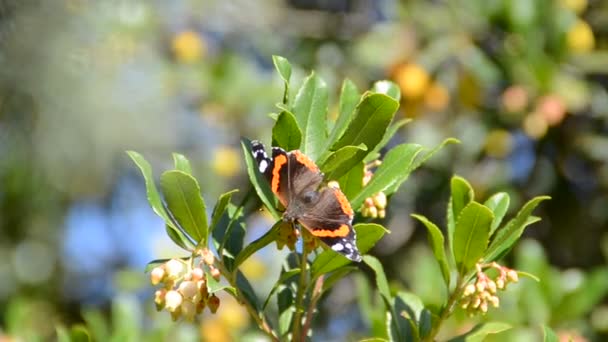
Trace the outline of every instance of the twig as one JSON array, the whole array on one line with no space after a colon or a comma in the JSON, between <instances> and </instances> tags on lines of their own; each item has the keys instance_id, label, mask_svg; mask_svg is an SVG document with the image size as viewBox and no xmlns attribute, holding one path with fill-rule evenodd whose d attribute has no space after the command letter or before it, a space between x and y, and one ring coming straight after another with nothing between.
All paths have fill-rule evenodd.
<instances>
[{"instance_id":1,"label":"twig","mask_svg":"<svg viewBox=\"0 0 608 342\"><path fill-rule=\"evenodd\" d=\"M303 242L302 252L300 266L300 276L296 298L296 310L293 322L292 338L295 342L299 340L297 339L300 335L302 313L303 311L303 301L305 294L305 290L307 287L307 259L308 251Z\"/></svg>"},{"instance_id":2,"label":"twig","mask_svg":"<svg viewBox=\"0 0 608 342\"><path fill-rule=\"evenodd\" d=\"M316 280L312 295L310 302L301 336L301 340L303 341L305 340L311 325L314 312L317 303L321 296L324 280L324 275L320 275Z\"/></svg>"}]
</instances>

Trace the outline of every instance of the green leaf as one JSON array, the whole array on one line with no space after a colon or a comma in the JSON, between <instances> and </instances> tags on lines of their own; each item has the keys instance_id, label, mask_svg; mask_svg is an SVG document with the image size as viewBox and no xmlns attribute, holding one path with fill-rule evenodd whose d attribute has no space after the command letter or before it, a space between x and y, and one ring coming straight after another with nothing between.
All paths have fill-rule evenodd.
<instances>
[{"instance_id":1,"label":"green leaf","mask_svg":"<svg viewBox=\"0 0 608 342\"><path fill-rule=\"evenodd\" d=\"M311 266L311 270L312 278L314 279L323 274L328 273L348 264L352 262L342 255L330 249L326 249L316 257ZM370 250L384 235L387 231L385 228L377 224L356 224L354 227L357 237L357 246L360 253L363 254Z\"/></svg>"},{"instance_id":2,"label":"green leaf","mask_svg":"<svg viewBox=\"0 0 608 342\"><path fill-rule=\"evenodd\" d=\"M245 234L246 230L243 211L242 212L242 207L237 207L229 203L228 208L228 216L230 217L230 221L224 230L215 229L213 233L213 237L215 241L220 241L220 245L217 249L218 253L221 257L228 271L233 271L235 258L241 251L243 248Z\"/></svg>"},{"instance_id":3,"label":"green leaf","mask_svg":"<svg viewBox=\"0 0 608 342\"><path fill-rule=\"evenodd\" d=\"M355 197L361 190L363 186L362 181L364 173L364 165L361 161L358 165L356 165L349 171L339 179L340 188L349 200Z\"/></svg>"},{"instance_id":4,"label":"green leaf","mask_svg":"<svg viewBox=\"0 0 608 342\"><path fill-rule=\"evenodd\" d=\"M391 331L396 340L403 341L419 340L419 335L420 335L418 327L421 314L424 309L424 305L421 299L417 296L409 292L401 291L395 296L390 312L392 316Z\"/></svg>"},{"instance_id":5,"label":"green leaf","mask_svg":"<svg viewBox=\"0 0 608 342\"><path fill-rule=\"evenodd\" d=\"M363 144L359 146L345 146L330 154L322 165L321 170L325 175L325 179L330 180L334 180L338 179L348 172L359 163L362 161L355 157L360 152L368 150Z\"/></svg>"},{"instance_id":6,"label":"green leaf","mask_svg":"<svg viewBox=\"0 0 608 342\"><path fill-rule=\"evenodd\" d=\"M391 297L389 285L381 263L378 259L372 256L368 255L363 255L363 262L367 264L374 272L376 276L376 283L378 291L381 295L383 299L387 304L391 302Z\"/></svg>"},{"instance_id":7,"label":"green leaf","mask_svg":"<svg viewBox=\"0 0 608 342\"><path fill-rule=\"evenodd\" d=\"M213 278L209 270L205 270L206 278L207 289L210 294L212 294L220 291L230 287L229 285L221 283Z\"/></svg>"},{"instance_id":8,"label":"green leaf","mask_svg":"<svg viewBox=\"0 0 608 342\"><path fill-rule=\"evenodd\" d=\"M505 215L509 208L510 198L508 194L504 192L499 192L490 197L484 204L487 207L494 213L494 219L491 226L490 237L500 225Z\"/></svg>"},{"instance_id":9,"label":"green leaf","mask_svg":"<svg viewBox=\"0 0 608 342\"><path fill-rule=\"evenodd\" d=\"M444 147L449 144L458 144L461 142L457 139L453 138L447 138L438 145L431 150L418 160L415 162L410 171L412 171L416 169L426 162Z\"/></svg>"},{"instance_id":10,"label":"green leaf","mask_svg":"<svg viewBox=\"0 0 608 342\"><path fill-rule=\"evenodd\" d=\"M449 340L451 342L481 342L486 340L489 335L497 334L505 331L511 329L511 325L501 322L491 322L479 324L465 334Z\"/></svg>"},{"instance_id":11,"label":"green leaf","mask_svg":"<svg viewBox=\"0 0 608 342\"><path fill-rule=\"evenodd\" d=\"M154 212L159 216L173 229L178 229L171 221L170 217L166 212L155 184L150 164L144 159L142 155L134 151L127 151L127 153L138 167L139 167L141 171L145 181L147 196L149 202Z\"/></svg>"},{"instance_id":12,"label":"green leaf","mask_svg":"<svg viewBox=\"0 0 608 342\"><path fill-rule=\"evenodd\" d=\"M535 280L536 282L540 282L540 278L536 276L533 274L526 272L521 271L517 271L519 278L526 277Z\"/></svg>"},{"instance_id":13,"label":"green leaf","mask_svg":"<svg viewBox=\"0 0 608 342\"><path fill-rule=\"evenodd\" d=\"M65 326L61 325L57 325L55 328L57 336L57 341L60 342L71 342L71 339L69 334Z\"/></svg>"},{"instance_id":14,"label":"green leaf","mask_svg":"<svg viewBox=\"0 0 608 342\"><path fill-rule=\"evenodd\" d=\"M289 98L289 83L292 71L291 65L287 59L283 57L276 55L272 56L273 63L280 76L284 83L284 90L283 103L287 105Z\"/></svg>"},{"instance_id":15,"label":"green leaf","mask_svg":"<svg viewBox=\"0 0 608 342\"><path fill-rule=\"evenodd\" d=\"M346 266L341 268L340 268L333 272L323 281L322 292L324 292L330 289L334 284L345 276L358 268L354 266Z\"/></svg>"},{"instance_id":16,"label":"green leaf","mask_svg":"<svg viewBox=\"0 0 608 342\"><path fill-rule=\"evenodd\" d=\"M352 200L351 203L353 208L360 208L366 198L374 195L391 187L402 184L406 180L409 175L411 166L417 154L421 151L422 147L416 144L401 144L390 150L386 155L382 163L378 168L369 182Z\"/></svg>"},{"instance_id":17,"label":"green leaf","mask_svg":"<svg viewBox=\"0 0 608 342\"><path fill-rule=\"evenodd\" d=\"M511 248L515 242L519 239L525 228L525 227L534 222L528 221L532 212L541 202L551 198L548 196L538 196L527 202L517 214L516 217L511 220L502 228L497 230L495 236L492 240L488 249L485 254L485 260L489 262L495 260L500 256L502 252Z\"/></svg>"},{"instance_id":18,"label":"green leaf","mask_svg":"<svg viewBox=\"0 0 608 342\"><path fill-rule=\"evenodd\" d=\"M280 227L284 222L281 220L276 223L272 228L261 237L252 242L239 253L235 259L233 268L237 268L248 258L256 252L276 240L277 235Z\"/></svg>"},{"instance_id":19,"label":"green leaf","mask_svg":"<svg viewBox=\"0 0 608 342\"><path fill-rule=\"evenodd\" d=\"M287 111L282 111L279 115L275 124L272 130L272 145L281 147L288 151L294 150L299 148L302 140L302 134L295 117L293 114Z\"/></svg>"},{"instance_id":20,"label":"green leaf","mask_svg":"<svg viewBox=\"0 0 608 342\"><path fill-rule=\"evenodd\" d=\"M213 210L210 228L211 233L215 228L223 215L226 211L227 206L230 202L231 198L234 193L238 192L238 189L235 189L228 192L224 193L219 197Z\"/></svg>"},{"instance_id":21,"label":"green leaf","mask_svg":"<svg viewBox=\"0 0 608 342\"><path fill-rule=\"evenodd\" d=\"M430 310L426 309L423 309L420 315L419 322L419 330L420 338L425 338L431 333L433 325L433 315Z\"/></svg>"},{"instance_id":22,"label":"green leaf","mask_svg":"<svg viewBox=\"0 0 608 342\"><path fill-rule=\"evenodd\" d=\"M543 341L546 342L559 342L559 338L551 328L545 325L542 325L543 335Z\"/></svg>"},{"instance_id":23,"label":"green leaf","mask_svg":"<svg viewBox=\"0 0 608 342\"><path fill-rule=\"evenodd\" d=\"M87 328L87 327L82 324L77 324L73 326L72 326L70 330L70 340L73 342L87 342L92 340L89 332Z\"/></svg>"},{"instance_id":24,"label":"green leaf","mask_svg":"<svg viewBox=\"0 0 608 342\"><path fill-rule=\"evenodd\" d=\"M327 149L333 145L336 141L342 137L353 117L354 112L360 100L361 96L355 84L348 79L345 79L342 85L339 103L339 114L334 125L328 140Z\"/></svg>"},{"instance_id":25,"label":"green leaf","mask_svg":"<svg viewBox=\"0 0 608 342\"><path fill-rule=\"evenodd\" d=\"M192 171L191 166L189 161L184 155L177 153L173 153L173 157L174 161L175 169L182 171L188 174L192 174Z\"/></svg>"},{"instance_id":26,"label":"green leaf","mask_svg":"<svg viewBox=\"0 0 608 342\"><path fill-rule=\"evenodd\" d=\"M447 224L448 230L448 235L450 250L453 251L454 232L456 221L462 209L474 199L474 192L471 186L464 178L457 176L453 176L451 180L451 194L448 206Z\"/></svg>"},{"instance_id":27,"label":"green leaf","mask_svg":"<svg viewBox=\"0 0 608 342\"><path fill-rule=\"evenodd\" d=\"M276 210L274 203L274 196L267 181L263 175L259 172L256 161L253 158L251 151L251 142L246 139L242 139L241 143L247 168L249 178L260 199L275 219L279 219L281 216Z\"/></svg>"},{"instance_id":28,"label":"green leaf","mask_svg":"<svg viewBox=\"0 0 608 342\"><path fill-rule=\"evenodd\" d=\"M399 103L387 95L374 93L366 93L358 105L354 117L350 123L342 136L331 148L331 150L337 150L345 146L357 146L363 143L370 150L374 150L376 146L382 139L399 106ZM363 160L367 153L362 151L354 158L361 158L358 160Z\"/></svg>"},{"instance_id":29,"label":"green leaf","mask_svg":"<svg viewBox=\"0 0 608 342\"><path fill-rule=\"evenodd\" d=\"M169 225L165 225L165 229L167 234L172 241L177 245L183 249L187 251L193 251L196 246L186 234L182 230L181 228L174 228ZM173 225L180 227L178 224L174 222Z\"/></svg>"},{"instance_id":30,"label":"green leaf","mask_svg":"<svg viewBox=\"0 0 608 342\"><path fill-rule=\"evenodd\" d=\"M103 315L99 311L95 310L85 309L82 314L85 323L89 330L93 340L98 341L106 341L109 339L110 331L106 320Z\"/></svg>"},{"instance_id":31,"label":"green leaf","mask_svg":"<svg viewBox=\"0 0 608 342\"><path fill-rule=\"evenodd\" d=\"M200 245L206 246L208 228L207 223L207 217L205 204L200 193L200 188L196 179L188 174L178 170L173 170L162 173L160 181L161 188L169 209L179 225Z\"/></svg>"},{"instance_id":32,"label":"green leaf","mask_svg":"<svg viewBox=\"0 0 608 342\"><path fill-rule=\"evenodd\" d=\"M374 83L372 88L372 92L377 93L388 95L396 101L399 102L401 98L401 93L400 89L398 85L391 81L386 80L382 80Z\"/></svg>"},{"instance_id":33,"label":"green leaf","mask_svg":"<svg viewBox=\"0 0 608 342\"><path fill-rule=\"evenodd\" d=\"M241 271L237 271L236 284L238 291L241 295L241 297L246 299L249 302L256 312L260 312L258 299L253 288L250 283Z\"/></svg>"},{"instance_id":34,"label":"green leaf","mask_svg":"<svg viewBox=\"0 0 608 342\"><path fill-rule=\"evenodd\" d=\"M265 309L269 302L272 296L277 290L277 289L289 280L294 277L300 274L300 268L296 268L284 272L280 275L279 279L275 283L273 287L269 293L262 307L262 310L266 310Z\"/></svg>"},{"instance_id":35,"label":"green leaf","mask_svg":"<svg viewBox=\"0 0 608 342\"><path fill-rule=\"evenodd\" d=\"M320 156L322 151L325 146L327 137L326 125L328 102L328 91L325 82L318 77L313 72L310 76L306 78L295 98L293 109L294 114L299 126L302 131L302 136L301 151L313 160L315 160Z\"/></svg>"},{"instance_id":36,"label":"green leaf","mask_svg":"<svg viewBox=\"0 0 608 342\"><path fill-rule=\"evenodd\" d=\"M409 118L398 120L398 121L389 126L384 135L382 139L376 146L373 151L370 152L364 159L364 163L369 163L379 158L380 156L380 150L388 144L388 143L401 127L413 120Z\"/></svg>"},{"instance_id":37,"label":"green leaf","mask_svg":"<svg viewBox=\"0 0 608 342\"><path fill-rule=\"evenodd\" d=\"M429 242L433 251L435 257L440 267L442 275L446 285L449 289L450 281L450 272L445 251L445 244L444 237L441 231L434 223L430 221L425 217L420 215L412 214L411 216L415 218L425 225L424 226L427 228Z\"/></svg>"},{"instance_id":38,"label":"green leaf","mask_svg":"<svg viewBox=\"0 0 608 342\"><path fill-rule=\"evenodd\" d=\"M462 209L456 223L454 234L454 254L459 273L463 275L469 271L479 260L483 255L488 243L490 228L494 216L490 209L476 202L471 202Z\"/></svg>"},{"instance_id":39,"label":"green leaf","mask_svg":"<svg viewBox=\"0 0 608 342\"><path fill-rule=\"evenodd\" d=\"M608 268L604 267L596 267L588 273L580 286L573 291L565 295L555 310L553 316L556 321L563 321L574 320L587 315L605 299L608 294Z\"/></svg>"}]
</instances>

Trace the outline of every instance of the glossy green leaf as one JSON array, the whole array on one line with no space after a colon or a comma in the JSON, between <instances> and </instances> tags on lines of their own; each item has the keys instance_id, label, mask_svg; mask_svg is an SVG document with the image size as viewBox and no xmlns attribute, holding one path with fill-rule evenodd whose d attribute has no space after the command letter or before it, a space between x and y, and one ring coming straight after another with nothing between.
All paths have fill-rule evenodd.
<instances>
[{"instance_id":1,"label":"glossy green leaf","mask_svg":"<svg viewBox=\"0 0 608 342\"><path fill-rule=\"evenodd\" d=\"M396 101L399 102L401 98L401 93L400 89L398 85L391 81L386 80L382 80L374 83L372 88L372 92L377 93L388 95Z\"/></svg>"},{"instance_id":2,"label":"glossy green leaf","mask_svg":"<svg viewBox=\"0 0 608 342\"><path fill-rule=\"evenodd\" d=\"M347 173L354 167L361 162L361 158L357 157L358 153L367 151L367 149L364 144L359 146L345 146L336 151L331 153L320 168L325 175L325 180L336 180L338 179Z\"/></svg>"},{"instance_id":3,"label":"glossy green leaf","mask_svg":"<svg viewBox=\"0 0 608 342\"><path fill-rule=\"evenodd\" d=\"M453 176L451 180L451 195L449 200L447 220L448 234L450 248L453 252L454 232L456 221L462 209L474 199L474 192L471 186L464 178L457 176Z\"/></svg>"},{"instance_id":4,"label":"glossy green leaf","mask_svg":"<svg viewBox=\"0 0 608 342\"><path fill-rule=\"evenodd\" d=\"M245 139L242 139L241 143L244 155L249 178L257 194L262 202L277 221L281 217L275 207L274 195L271 190L267 180L259 171L257 164L251 153L251 142Z\"/></svg>"},{"instance_id":5,"label":"glossy green leaf","mask_svg":"<svg viewBox=\"0 0 608 342\"><path fill-rule=\"evenodd\" d=\"M403 183L409 175L411 166L417 154L421 151L422 147L416 144L401 144L389 151L369 182L352 200L351 203L353 208L360 208L366 198L374 195L379 192Z\"/></svg>"},{"instance_id":6,"label":"glossy green leaf","mask_svg":"<svg viewBox=\"0 0 608 342\"><path fill-rule=\"evenodd\" d=\"M516 217L511 220L503 227L497 230L489 246L484 258L487 262L496 260L501 254L504 251L510 249L513 245L520 237L527 225L531 224L533 222L528 221L532 212L541 202L551 198L548 196L538 196L527 202L517 214Z\"/></svg>"},{"instance_id":7,"label":"glossy green leaf","mask_svg":"<svg viewBox=\"0 0 608 342\"><path fill-rule=\"evenodd\" d=\"M432 157L438 152L443 149L446 145L453 144L458 144L461 142L457 139L453 138L447 138L438 145L436 146L415 162L410 171L412 171L418 168Z\"/></svg>"},{"instance_id":8,"label":"glossy green leaf","mask_svg":"<svg viewBox=\"0 0 608 342\"><path fill-rule=\"evenodd\" d=\"M444 237L441 231L433 222L429 221L426 217L419 215L414 214L410 216L415 218L421 222L427 228L428 234L428 239L435 257L440 267L442 275L444 279L446 285L449 289L450 281L450 270L448 265L447 258L445 250L445 244Z\"/></svg>"},{"instance_id":9,"label":"glossy green leaf","mask_svg":"<svg viewBox=\"0 0 608 342\"><path fill-rule=\"evenodd\" d=\"M313 262L311 266L312 278L314 279L323 274L331 272L339 268L352 262L341 254L330 249L327 249L319 254ZM370 250L384 235L387 231L385 228L377 224L356 224L354 228L357 235L357 246L360 253L363 254Z\"/></svg>"},{"instance_id":10,"label":"glossy green leaf","mask_svg":"<svg viewBox=\"0 0 608 342\"><path fill-rule=\"evenodd\" d=\"M479 342L486 341L489 335L497 334L505 331L511 329L511 325L501 322L491 322L479 324L465 334L449 340L451 342Z\"/></svg>"},{"instance_id":11,"label":"glossy green leaf","mask_svg":"<svg viewBox=\"0 0 608 342\"><path fill-rule=\"evenodd\" d=\"M327 148L331 147L345 132L354 115L355 110L360 100L361 96L355 84L348 79L345 79L342 85L339 103L339 113L328 140Z\"/></svg>"},{"instance_id":12,"label":"glossy green leaf","mask_svg":"<svg viewBox=\"0 0 608 342\"><path fill-rule=\"evenodd\" d=\"M313 72L304 82L297 94L294 101L293 112L300 128L302 132L302 142L300 147L301 151L313 160L316 160L321 154L325 146L327 138L326 126L328 102L328 92L326 83Z\"/></svg>"},{"instance_id":13,"label":"glossy green leaf","mask_svg":"<svg viewBox=\"0 0 608 342\"><path fill-rule=\"evenodd\" d=\"M209 227L210 231L214 230L221 218L226 211L228 205L234 193L238 192L238 189L235 189L228 192L224 193L219 197L213 210L212 215L211 223Z\"/></svg>"},{"instance_id":14,"label":"glossy green leaf","mask_svg":"<svg viewBox=\"0 0 608 342\"><path fill-rule=\"evenodd\" d=\"M279 278L275 283L273 287L269 293L262 307L262 310L266 310L265 309L268 304L270 300L270 299L278 289L279 287L284 285L287 281L296 276L300 274L300 268L297 268L282 272Z\"/></svg>"},{"instance_id":15,"label":"glossy green leaf","mask_svg":"<svg viewBox=\"0 0 608 342\"><path fill-rule=\"evenodd\" d=\"M166 212L161 199L158 191L155 185L151 167L149 163L144 159L142 155L134 151L127 151L127 153L135 163L140 169L144 178L146 187L147 197L150 204L154 212L159 216L173 229L178 229L173 224L169 216Z\"/></svg>"},{"instance_id":16,"label":"glossy green leaf","mask_svg":"<svg viewBox=\"0 0 608 342\"><path fill-rule=\"evenodd\" d=\"M192 174L192 169L189 161L184 155L177 153L173 153L173 157L174 161L175 169L182 171L188 174Z\"/></svg>"},{"instance_id":17,"label":"glossy green leaf","mask_svg":"<svg viewBox=\"0 0 608 342\"><path fill-rule=\"evenodd\" d=\"M331 150L337 150L345 146L357 146L363 143L370 150L374 150L376 146L382 139L399 106L399 103L387 95L374 93L365 94L357 107L353 118L342 136L331 148ZM363 159L367 153L362 151L357 154L357 158Z\"/></svg>"},{"instance_id":18,"label":"glossy green leaf","mask_svg":"<svg viewBox=\"0 0 608 342\"><path fill-rule=\"evenodd\" d=\"M287 111L281 111L272 130L272 145L281 147L288 151L299 149L302 139L302 134L295 117L293 114Z\"/></svg>"},{"instance_id":19,"label":"glossy green leaf","mask_svg":"<svg viewBox=\"0 0 608 342\"><path fill-rule=\"evenodd\" d=\"M398 121L389 126L384 135L382 139L376 146L373 151L370 152L364 159L364 163L369 163L379 158L380 156L380 150L387 145L392 138L397 132L403 126L412 121L413 120L409 118L398 120Z\"/></svg>"},{"instance_id":20,"label":"glossy green leaf","mask_svg":"<svg viewBox=\"0 0 608 342\"><path fill-rule=\"evenodd\" d=\"M196 246L194 242L183 232L181 228L174 228L168 225L165 225L165 229L167 234L172 241L178 246L187 251L193 251ZM178 224L174 222L173 225L180 227Z\"/></svg>"},{"instance_id":21,"label":"glossy green leaf","mask_svg":"<svg viewBox=\"0 0 608 342\"><path fill-rule=\"evenodd\" d=\"M162 173L160 181L161 188L169 209L177 222L185 231L189 235L199 244L206 245L207 234L208 230L206 208L202 197L200 193L200 188L197 181L190 175L181 171L173 170Z\"/></svg>"},{"instance_id":22,"label":"glossy green leaf","mask_svg":"<svg viewBox=\"0 0 608 342\"><path fill-rule=\"evenodd\" d=\"M276 55L272 56L273 63L280 76L284 83L284 90L283 103L287 105L289 98L289 84L292 71L291 65L287 59L283 57Z\"/></svg>"},{"instance_id":23,"label":"glossy green leaf","mask_svg":"<svg viewBox=\"0 0 608 342\"><path fill-rule=\"evenodd\" d=\"M433 326L433 315L430 310L426 309L423 309L420 315L419 322L419 334L421 339L425 338L426 337L431 333Z\"/></svg>"},{"instance_id":24,"label":"glossy green leaf","mask_svg":"<svg viewBox=\"0 0 608 342\"><path fill-rule=\"evenodd\" d=\"M234 262L234 268L238 268L243 262L256 252L276 240L277 235L280 227L284 222L281 220L276 223L271 229L262 236L249 244L243 249L240 252L237 256Z\"/></svg>"},{"instance_id":25,"label":"glossy green leaf","mask_svg":"<svg viewBox=\"0 0 608 342\"><path fill-rule=\"evenodd\" d=\"M488 242L491 224L494 217L490 209L476 202L471 202L462 209L456 223L454 234L454 256L459 273L463 275L473 268L485 252Z\"/></svg>"},{"instance_id":26,"label":"glossy green leaf","mask_svg":"<svg viewBox=\"0 0 608 342\"><path fill-rule=\"evenodd\" d=\"M363 186L362 181L364 173L364 165L361 161L359 164L355 166L339 179L340 188L349 200L353 199L361 190Z\"/></svg>"},{"instance_id":27,"label":"glossy green leaf","mask_svg":"<svg viewBox=\"0 0 608 342\"><path fill-rule=\"evenodd\" d=\"M505 215L508 210L510 202L510 198L508 194L504 192L499 192L490 197L484 204L487 207L494 213L494 219L491 226L490 237L500 225Z\"/></svg>"},{"instance_id":28,"label":"glossy green leaf","mask_svg":"<svg viewBox=\"0 0 608 342\"><path fill-rule=\"evenodd\" d=\"M374 271L375 275L376 283L378 291L381 295L386 303L391 303L391 295L390 290L386 276L382 265L380 261L376 258L372 256L368 255L364 255L362 261L370 267Z\"/></svg>"},{"instance_id":29,"label":"glossy green leaf","mask_svg":"<svg viewBox=\"0 0 608 342\"><path fill-rule=\"evenodd\" d=\"M234 265L235 257L240 253L243 248L246 229L245 219L242 211L242 207L237 207L231 204L227 206L228 215L231 219L224 231L218 229L214 230L213 238L218 241L221 241L219 248L217 250L223 261L227 269L232 272L235 268Z\"/></svg>"},{"instance_id":30,"label":"glossy green leaf","mask_svg":"<svg viewBox=\"0 0 608 342\"><path fill-rule=\"evenodd\" d=\"M559 339L555 332L549 327L545 325L542 326L543 334L543 341L546 342L559 342Z\"/></svg>"},{"instance_id":31,"label":"glossy green leaf","mask_svg":"<svg viewBox=\"0 0 608 342\"><path fill-rule=\"evenodd\" d=\"M260 307L257 296L251 284L243 274L241 271L237 271L236 284L239 293L240 293L242 298L244 298L249 302L256 312L260 312Z\"/></svg>"}]
</instances>

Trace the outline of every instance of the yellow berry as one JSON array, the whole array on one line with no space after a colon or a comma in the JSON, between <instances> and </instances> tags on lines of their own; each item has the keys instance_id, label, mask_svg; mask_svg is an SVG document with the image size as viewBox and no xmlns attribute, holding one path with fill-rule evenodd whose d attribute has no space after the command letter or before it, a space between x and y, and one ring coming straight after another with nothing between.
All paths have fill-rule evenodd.
<instances>
[{"instance_id":1,"label":"yellow berry","mask_svg":"<svg viewBox=\"0 0 608 342\"><path fill-rule=\"evenodd\" d=\"M593 32L591 28L588 23L582 20L578 20L570 29L567 33L567 44L570 50L575 53L583 53L588 52L594 49L595 44L595 40Z\"/></svg>"},{"instance_id":2,"label":"yellow berry","mask_svg":"<svg viewBox=\"0 0 608 342\"><path fill-rule=\"evenodd\" d=\"M198 33L191 31L185 31L180 33L173 38L172 45L172 49L175 56L178 61L182 62L189 63L197 61L202 57L205 52L205 46Z\"/></svg>"}]
</instances>

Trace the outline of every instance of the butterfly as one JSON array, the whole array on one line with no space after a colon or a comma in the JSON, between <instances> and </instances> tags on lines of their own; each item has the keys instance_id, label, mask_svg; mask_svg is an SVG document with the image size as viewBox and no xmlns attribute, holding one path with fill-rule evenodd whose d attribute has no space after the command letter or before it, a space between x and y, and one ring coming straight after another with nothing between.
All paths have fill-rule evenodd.
<instances>
[{"instance_id":1,"label":"butterfly","mask_svg":"<svg viewBox=\"0 0 608 342\"><path fill-rule=\"evenodd\" d=\"M278 198L281 204L286 208L283 214L283 221L296 222L307 229L314 236L318 238L333 250L340 253L349 259L358 262L362 260L356 245L356 234L352 226L352 221L354 213L348 200L339 187L324 184L324 177L315 162L298 150L286 152L283 148L272 147L272 158L267 155L264 145L258 141L252 141L252 153L257 162L260 173L264 174L270 185L272 191Z\"/></svg>"}]
</instances>

